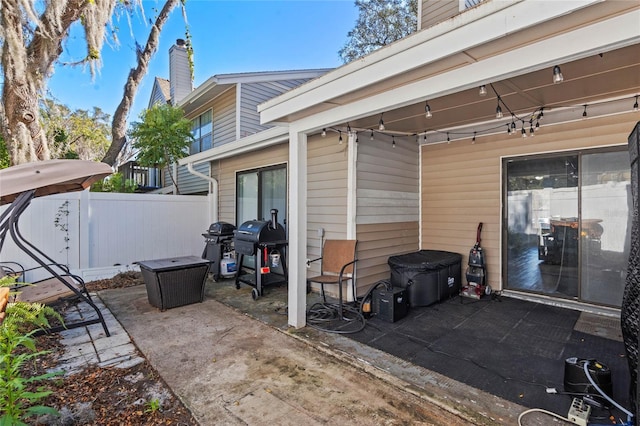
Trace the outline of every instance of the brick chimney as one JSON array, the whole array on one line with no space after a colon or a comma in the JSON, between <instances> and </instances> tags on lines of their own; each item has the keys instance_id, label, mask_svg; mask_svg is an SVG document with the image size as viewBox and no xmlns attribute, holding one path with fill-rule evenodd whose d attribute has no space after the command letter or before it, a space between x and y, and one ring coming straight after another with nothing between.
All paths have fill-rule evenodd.
<instances>
[{"instance_id":1,"label":"brick chimney","mask_svg":"<svg viewBox=\"0 0 640 426\"><path fill-rule=\"evenodd\" d=\"M185 40L181 39L177 39L176 43L169 49L170 68L169 72L171 104L175 106L193 90L189 63Z\"/></svg>"}]
</instances>

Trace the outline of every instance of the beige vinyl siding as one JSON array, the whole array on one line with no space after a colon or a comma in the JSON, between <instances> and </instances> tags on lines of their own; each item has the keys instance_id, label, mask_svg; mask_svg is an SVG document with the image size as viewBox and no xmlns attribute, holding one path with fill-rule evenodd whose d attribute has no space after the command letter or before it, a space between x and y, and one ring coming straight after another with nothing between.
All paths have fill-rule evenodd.
<instances>
[{"instance_id":1,"label":"beige vinyl siding","mask_svg":"<svg viewBox=\"0 0 640 426\"><path fill-rule=\"evenodd\" d=\"M362 290L382 279L388 279L390 275L387 261L390 256L418 250L419 232L419 148L414 137L395 137L396 147L392 148L392 138L386 135L376 134L373 141L366 137L358 144L356 221L357 225L358 252L357 287Z\"/></svg>"},{"instance_id":2,"label":"beige vinyl siding","mask_svg":"<svg viewBox=\"0 0 640 426\"><path fill-rule=\"evenodd\" d=\"M419 225L417 221L407 222L388 223L357 225L358 252L357 283L359 296L363 294L371 285L381 280L390 278L390 271L387 260L390 256L417 251L419 243Z\"/></svg>"},{"instance_id":3,"label":"beige vinyl siding","mask_svg":"<svg viewBox=\"0 0 640 426\"><path fill-rule=\"evenodd\" d=\"M213 147L216 147L236 141L236 116L235 112L236 106L236 86L226 91L216 98L210 107L213 107Z\"/></svg>"},{"instance_id":4,"label":"beige vinyl siding","mask_svg":"<svg viewBox=\"0 0 640 426\"><path fill-rule=\"evenodd\" d=\"M422 1L422 6L421 29L425 29L456 15L459 13L459 0L419 0Z\"/></svg>"},{"instance_id":5,"label":"beige vinyl siding","mask_svg":"<svg viewBox=\"0 0 640 426\"><path fill-rule=\"evenodd\" d=\"M338 135L329 131L326 137L315 136L309 137L308 143L307 202L307 255L311 260L321 257L321 250L322 240L318 233L319 228L324 229L324 239L345 239L347 235L347 172L348 156L346 143L339 144ZM318 275L320 268L320 262L313 262L308 271L308 276ZM328 294L338 294L334 286L327 286L326 289Z\"/></svg>"},{"instance_id":6,"label":"beige vinyl siding","mask_svg":"<svg viewBox=\"0 0 640 426\"><path fill-rule=\"evenodd\" d=\"M275 146L230 158L219 160L212 162L212 176L218 180L219 194L219 220L231 223L237 226L236 221L236 172L274 165L287 163L288 159L288 144L285 143Z\"/></svg>"},{"instance_id":7,"label":"beige vinyl siding","mask_svg":"<svg viewBox=\"0 0 640 426\"><path fill-rule=\"evenodd\" d=\"M419 148L414 137L395 137L396 147L392 148L392 138L386 135L378 135L372 140L365 138L358 144L357 181L357 197L356 224L363 224L403 222L410 221L418 221L419 209Z\"/></svg>"},{"instance_id":8,"label":"beige vinyl siding","mask_svg":"<svg viewBox=\"0 0 640 426\"><path fill-rule=\"evenodd\" d=\"M483 222L481 247L486 251L488 282L494 289L501 289L501 160L505 157L583 149L605 146L626 145L628 136L637 120L637 115L630 113L620 115L549 126L542 126L534 138L524 138L502 134L478 138L475 145L466 140L443 144L426 145L422 147L422 214L421 219L422 239L421 248L444 250L463 254L463 273L468 260L468 253L475 242L477 223Z\"/></svg>"},{"instance_id":9,"label":"beige vinyl siding","mask_svg":"<svg viewBox=\"0 0 640 426\"><path fill-rule=\"evenodd\" d=\"M307 79L296 79L292 80L286 80L265 82L245 83L240 83L240 138L251 135L271 127L260 124L260 118L257 109L257 105L275 97L283 93L308 81Z\"/></svg>"}]
</instances>

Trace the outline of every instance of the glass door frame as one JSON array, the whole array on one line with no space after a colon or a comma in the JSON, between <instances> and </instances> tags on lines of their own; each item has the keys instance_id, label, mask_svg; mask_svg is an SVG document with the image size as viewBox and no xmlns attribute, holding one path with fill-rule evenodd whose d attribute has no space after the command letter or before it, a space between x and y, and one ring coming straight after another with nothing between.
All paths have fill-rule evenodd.
<instances>
[{"instance_id":1,"label":"glass door frame","mask_svg":"<svg viewBox=\"0 0 640 426\"><path fill-rule=\"evenodd\" d=\"M278 222L282 224L287 230L286 222L288 206L288 163L282 163L273 165L240 171L236 171L235 184L236 182L235 213L237 226L241 226L240 218L238 217L239 213L238 205L239 183L238 177L241 175L255 173L257 174L257 206L256 217L248 220L270 220L270 217L262 218L258 216L264 211L263 200L263 173L265 172L283 169L285 174L285 196L284 200L285 204L285 212L278 212Z\"/></svg>"},{"instance_id":2,"label":"glass door frame","mask_svg":"<svg viewBox=\"0 0 640 426\"><path fill-rule=\"evenodd\" d=\"M501 240L501 269L503 289L531 294L541 295L549 297L557 297L559 300L566 299L543 291L529 290L525 288L520 288L508 287L508 252L509 248L508 243L509 226L508 183L508 179L507 168L510 161L520 161L530 159L558 158L559 157L576 156L578 160L577 169L578 175L577 198L578 220L578 235L582 235L583 227L581 222L584 211L582 206L583 190L583 156L586 155L615 152L626 152L626 146L613 146L609 147L577 150L559 151L551 153L530 154L519 156L506 156L501 159L501 221L502 225ZM583 251L582 242L578 246L577 268L578 284L578 290L577 297L568 299L586 303L593 303L605 306L610 306L604 303L600 303L587 300L583 298Z\"/></svg>"}]
</instances>

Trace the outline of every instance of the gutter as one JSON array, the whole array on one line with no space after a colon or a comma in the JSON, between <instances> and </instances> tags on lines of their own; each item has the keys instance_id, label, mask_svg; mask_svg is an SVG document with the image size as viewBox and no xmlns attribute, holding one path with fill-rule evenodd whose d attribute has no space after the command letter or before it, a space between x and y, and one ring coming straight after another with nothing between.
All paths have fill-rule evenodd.
<instances>
[{"instance_id":1,"label":"gutter","mask_svg":"<svg viewBox=\"0 0 640 426\"><path fill-rule=\"evenodd\" d=\"M214 178L210 176L204 174L193 169L193 161L186 164L188 172L195 176L199 177L210 182L210 187L209 194L213 196L213 204L211 212L211 223L218 221L218 181Z\"/></svg>"}]
</instances>

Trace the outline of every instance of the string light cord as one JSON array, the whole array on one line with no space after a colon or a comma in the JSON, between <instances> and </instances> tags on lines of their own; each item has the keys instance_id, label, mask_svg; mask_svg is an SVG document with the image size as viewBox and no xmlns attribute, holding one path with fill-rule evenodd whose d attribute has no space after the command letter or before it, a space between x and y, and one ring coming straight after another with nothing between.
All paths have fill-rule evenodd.
<instances>
[{"instance_id":1,"label":"string light cord","mask_svg":"<svg viewBox=\"0 0 640 426\"><path fill-rule=\"evenodd\" d=\"M545 111L552 108L548 106L540 106L535 108L532 112L523 114L516 114L503 99L492 84L489 85L496 96L498 104L502 106L508 112L509 116L506 122L502 121L494 126L489 127L485 127L481 130L475 129L463 131L447 130L428 128L421 132L406 132L389 130L385 126L384 130L372 128L352 128L348 125L346 126L347 130L328 127L323 129L323 135L328 131L332 131L338 133L342 131L355 132L365 132L370 135L370 139L374 139L374 135L383 135L390 138L394 136L415 137L423 136L426 144L427 134L449 135L449 143L452 139L461 138L472 138L495 133L506 125L508 126L507 132L511 134L515 132L513 124L520 122L529 124L529 132L531 135L540 128L540 121L543 117ZM612 99L600 102L595 102L590 104L574 105L554 105L553 109L584 108L585 106L602 105L627 99L625 96L624 98ZM632 95L627 98L634 100L633 111L637 110L637 104L639 95ZM430 112L434 110L430 107Z\"/></svg>"}]
</instances>

